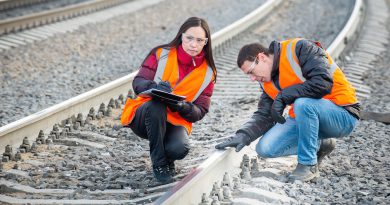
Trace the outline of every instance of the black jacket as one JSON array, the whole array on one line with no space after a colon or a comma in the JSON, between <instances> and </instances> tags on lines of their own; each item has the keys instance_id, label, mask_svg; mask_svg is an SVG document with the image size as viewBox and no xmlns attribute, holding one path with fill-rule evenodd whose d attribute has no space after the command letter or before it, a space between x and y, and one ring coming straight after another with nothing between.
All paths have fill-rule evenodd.
<instances>
[{"instance_id":1,"label":"black jacket","mask_svg":"<svg viewBox=\"0 0 390 205\"><path fill-rule=\"evenodd\" d=\"M328 71L330 65L329 64L324 50L313 42L309 40L304 39L297 42L295 52L302 70L303 76L307 80L302 84L297 84L283 89L279 94L282 98L283 102L288 105L293 103L297 98L306 97L319 99L330 93L333 85L333 81L332 77ZM273 99L263 92L260 97L258 105L258 110L252 115L251 119L242 126L236 133L245 133L250 137L252 141L261 136L271 128L275 123L270 114L271 107L273 103ZM269 50L274 56L274 61L271 76L273 82L280 90L279 81L279 70L280 48L280 43L274 40L270 45ZM360 105L357 102L357 104L344 107L348 111L357 118L359 118Z\"/></svg>"}]
</instances>

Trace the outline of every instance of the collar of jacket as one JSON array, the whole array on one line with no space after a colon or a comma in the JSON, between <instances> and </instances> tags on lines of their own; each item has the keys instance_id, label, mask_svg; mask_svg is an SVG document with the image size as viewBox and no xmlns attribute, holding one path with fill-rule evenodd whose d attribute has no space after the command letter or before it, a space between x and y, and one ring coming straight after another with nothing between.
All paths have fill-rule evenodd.
<instances>
[{"instance_id":1,"label":"collar of jacket","mask_svg":"<svg viewBox=\"0 0 390 205\"><path fill-rule=\"evenodd\" d=\"M273 80L277 75L278 77L279 72L279 68L280 52L280 43L276 41L272 41L269 47L269 51L274 55L273 64L272 68L271 77Z\"/></svg>"},{"instance_id":2,"label":"collar of jacket","mask_svg":"<svg viewBox=\"0 0 390 205\"><path fill-rule=\"evenodd\" d=\"M178 47L177 52L178 60L180 64L183 64L191 67L196 67L200 66L203 61L205 56L203 48L202 51L197 56L193 57L186 53L182 47L181 43ZM196 66L193 65L193 59L196 65Z\"/></svg>"},{"instance_id":3,"label":"collar of jacket","mask_svg":"<svg viewBox=\"0 0 390 205\"><path fill-rule=\"evenodd\" d=\"M274 55L273 64L271 74L271 78L274 84L279 90L281 89L279 83L279 70L280 52L280 43L276 41L272 41L269 47L269 51Z\"/></svg>"}]
</instances>

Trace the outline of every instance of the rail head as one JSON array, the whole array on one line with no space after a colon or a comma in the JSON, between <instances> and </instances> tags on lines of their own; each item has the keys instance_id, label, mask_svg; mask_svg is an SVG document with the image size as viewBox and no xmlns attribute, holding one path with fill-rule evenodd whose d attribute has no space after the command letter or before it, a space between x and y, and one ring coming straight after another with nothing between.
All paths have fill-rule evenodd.
<instances>
[{"instance_id":1,"label":"rail head","mask_svg":"<svg viewBox=\"0 0 390 205\"><path fill-rule=\"evenodd\" d=\"M341 53L345 48L349 42L349 39L353 38L356 35L358 26L361 21L361 18L363 14L364 4L363 5L363 0L355 0L355 4L352 12L351 15L346 24L342 30L333 41L327 50L330 55L335 59L339 58L339 57Z\"/></svg>"},{"instance_id":2,"label":"rail head","mask_svg":"<svg viewBox=\"0 0 390 205\"><path fill-rule=\"evenodd\" d=\"M282 2L282 0L268 0L268 1L258 8L242 18L238 20L226 27L215 33L214 32L213 39L213 47L218 47L219 45L235 36L255 23L265 16Z\"/></svg>"},{"instance_id":3,"label":"rail head","mask_svg":"<svg viewBox=\"0 0 390 205\"><path fill-rule=\"evenodd\" d=\"M199 204L201 201L201 194L205 192L212 189L214 180L215 181L221 181L225 172L230 173L235 171L237 166L238 168L241 162L244 155L252 156L255 152L253 150L255 149L254 146L258 140L256 140L249 146L244 147L241 151L237 153L234 149L220 150L216 150L209 158L196 168L191 171L187 176L178 183L170 190L156 201L155 204L179 204L177 205L186 204ZM216 180L216 175L220 179Z\"/></svg>"},{"instance_id":4,"label":"rail head","mask_svg":"<svg viewBox=\"0 0 390 205\"><path fill-rule=\"evenodd\" d=\"M0 139L2 143L0 145L0 153L3 153L6 145L10 145L14 147L19 146L25 136L30 140L35 140L40 130L46 131L46 132L51 130L54 124L61 122L61 121L79 113L81 113L85 116L91 107L98 108L102 102L107 102L114 96L118 96L122 94L126 96L131 85L132 80L136 74L136 71L128 75L92 90L60 103L21 119L6 125L0 128Z\"/></svg>"}]
</instances>

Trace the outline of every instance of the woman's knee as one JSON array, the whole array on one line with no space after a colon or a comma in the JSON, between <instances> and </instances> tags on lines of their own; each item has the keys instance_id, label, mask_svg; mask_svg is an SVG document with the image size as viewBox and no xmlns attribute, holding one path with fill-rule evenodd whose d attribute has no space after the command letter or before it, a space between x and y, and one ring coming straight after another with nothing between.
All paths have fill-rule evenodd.
<instances>
[{"instance_id":1,"label":"woman's knee","mask_svg":"<svg viewBox=\"0 0 390 205\"><path fill-rule=\"evenodd\" d=\"M138 127L132 126L130 124L129 128L133 131L134 134L144 139L148 139L147 135L146 130L142 130Z\"/></svg>"},{"instance_id":2,"label":"woman's knee","mask_svg":"<svg viewBox=\"0 0 390 205\"><path fill-rule=\"evenodd\" d=\"M177 160L182 159L188 154L189 150L189 144L188 139L189 137L187 133L185 128L181 126L176 126L169 123L168 122L167 129L167 134L165 144L165 150L168 157L174 160Z\"/></svg>"},{"instance_id":3,"label":"woman's knee","mask_svg":"<svg viewBox=\"0 0 390 205\"><path fill-rule=\"evenodd\" d=\"M178 160L182 159L188 154L190 149L188 144L184 143L174 143L167 145L165 148L166 153L169 158L173 160Z\"/></svg>"},{"instance_id":4,"label":"woman's knee","mask_svg":"<svg viewBox=\"0 0 390 205\"><path fill-rule=\"evenodd\" d=\"M162 118L166 118L166 106L162 103L155 101L152 100L147 102L143 105L144 107L144 109L146 109L148 117L150 118L154 118L158 119Z\"/></svg>"},{"instance_id":5,"label":"woman's knee","mask_svg":"<svg viewBox=\"0 0 390 205\"><path fill-rule=\"evenodd\" d=\"M158 101L152 100L151 100L147 102L142 106L144 106L150 111L157 111L166 110L166 105Z\"/></svg>"}]
</instances>

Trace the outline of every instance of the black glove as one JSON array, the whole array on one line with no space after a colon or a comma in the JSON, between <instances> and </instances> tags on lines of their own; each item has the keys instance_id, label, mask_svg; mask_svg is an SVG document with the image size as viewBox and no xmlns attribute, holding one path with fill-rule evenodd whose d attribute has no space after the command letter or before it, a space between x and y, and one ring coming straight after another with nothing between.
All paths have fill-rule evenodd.
<instances>
[{"instance_id":1,"label":"black glove","mask_svg":"<svg viewBox=\"0 0 390 205\"><path fill-rule=\"evenodd\" d=\"M219 144L218 144L214 147L217 149L223 149L227 147L234 147L236 148L236 152L239 152L243 147L248 145L250 144L252 140L251 141L250 137L243 133L236 133L236 135Z\"/></svg>"},{"instance_id":2,"label":"black glove","mask_svg":"<svg viewBox=\"0 0 390 205\"><path fill-rule=\"evenodd\" d=\"M287 121L286 120L283 116L283 112L286 106L286 105L283 101L280 94L278 94L273 103L271 109L271 115L273 119L277 122L281 124L283 124Z\"/></svg>"},{"instance_id":3,"label":"black glove","mask_svg":"<svg viewBox=\"0 0 390 205\"><path fill-rule=\"evenodd\" d=\"M174 103L166 102L166 104L170 109L173 112L180 112L191 109L191 103L183 101L179 101L178 103Z\"/></svg>"},{"instance_id":4,"label":"black glove","mask_svg":"<svg viewBox=\"0 0 390 205\"><path fill-rule=\"evenodd\" d=\"M172 88L169 82L167 81L161 81L156 85L156 89L169 93L173 92L172 91Z\"/></svg>"}]
</instances>

